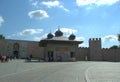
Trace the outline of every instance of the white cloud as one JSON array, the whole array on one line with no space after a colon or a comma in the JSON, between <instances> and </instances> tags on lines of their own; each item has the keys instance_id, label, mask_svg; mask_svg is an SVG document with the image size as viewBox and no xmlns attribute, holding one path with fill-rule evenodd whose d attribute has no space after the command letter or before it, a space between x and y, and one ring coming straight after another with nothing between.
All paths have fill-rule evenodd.
<instances>
[{"instance_id":1,"label":"white cloud","mask_svg":"<svg viewBox=\"0 0 120 82\"><path fill-rule=\"evenodd\" d=\"M17 33L22 36L37 34L40 33L44 30L42 29L27 29L23 30L24 31Z\"/></svg>"},{"instance_id":2,"label":"white cloud","mask_svg":"<svg viewBox=\"0 0 120 82\"><path fill-rule=\"evenodd\" d=\"M75 41L76 40L79 41L83 41L83 43L78 45L80 46L78 47L88 47L88 43L85 42L85 37L76 37Z\"/></svg>"},{"instance_id":3,"label":"white cloud","mask_svg":"<svg viewBox=\"0 0 120 82\"><path fill-rule=\"evenodd\" d=\"M43 37L34 37L34 41L40 41L42 38Z\"/></svg>"},{"instance_id":4,"label":"white cloud","mask_svg":"<svg viewBox=\"0 0 120 82\"><path fill-rule=\"evenodd\" d=\"M88 47L88 44L82 43L83 44L79 44L79 47Z\"/></svg>"},{"instance_id":5,"label":"white cloud","mask_svg":"<svg viewBox=\"0 0 120 82\"><path fill-rule=\"evenodd\" d=\"M114 41L118 41L116 40L118 39L116 35L108 35L103 37L102 38L102 42L106 42L110 41L110 42Z\"/></svg>"},{"instance_id":6,"label":"white cloud","mask_svg":"<svg viewBox=\"0 0 120 82\"><path fill-rule=\"evenodd\" d=\"M69 12L68 8L67 10L63 5L61 5L58 7L64 10L64 11Z\"/></svg>"},{"instance_id":7,"label":"white cloud","mask_svg":"<svg viewBox=\"0 0 120 82\"><path fill-rule=\"evenodd\" d=\"M80 6L95 5L99 6L104 5L110 5L114 4L120 0L76 0L77 5Z\"/></svg>"},{"instance_id":8,"label":"white cloud","mask_svg":"<svg viewBox=\"0 0 120 82\"><path fill-rule=\"evenodd\" d=\"M36 1L32 3L33 6L38 7L38 1Z\"/></svg>"},{"instance_id":9,"label":"white cloud","mask_svg":"<svg viewBox=\"0 0 120 82\"><path fill-rule=\"evenodd\" d=\"M29 3L33 6L37 8L39 7L39 1L35 0L29 0Z\"/></svg>"},{"instance_id":10,"label":"white cloud","mask_svg":"<svg viewBox=\"0 0 120 82\"><path fill-rule=\"evenodd\" d=\"M84 41L85 39L85 37L76 37L76 40L80 41Z\"/></svg>"},{"instance_id":11,"label":"white cloud","mask_svg":"<svg viewBox=\"0 0 120 82\"><path fill-rule=\"evenodd\" d=\"M89 5L94 3L95 2L97 1L95 0L76 0L77 5L80 6Z\"/></svg>"},{"instance_id":12,"label":"white cloud","mask_svg":"<svg viewBox=\"0 0 120 82\"><path fill-rule=\"evenodd\" d=\"M49 8L56 7L57 7L62 9L67 12L69 12L69 10L64 7L58 0L54 0L56 1L44 1L41 3Z\"/></svg>"},{"instance_id":13,"label":"white cloud","mask_svg":"<svg viewBox=\"0 0 120 82\"><path fill-rule=\"evenodd\" d=\"M103 5L110 5L114 4L120 0L100 0L97 2L96 0L96 3L98 6Z\"/></svg>"},{"instance_id":14,"label":"white cloud","mask_svg":"<svg viewBox=\"0 0 120 82\"><path fill-rule=\"evenodd\" d=\"M56 0L57 1L46 1L48 2L43 1L42 4L45 5L50 8L53 7L58 7L60 4L60 2Z\"/></svg>"},{"instance_id":15,"label":"white cloud","mask_svg":"<svg viewBox=\"0 0 120 82\"><path fill-rule=\"evenodd\" d=\"M46 11L42 10L37 10L33 11L30 11L28 14L28 15L30 18L41 19L48 18L49 17Z\"/></svg>"},{"instance_id":16,"label":"white cloud","mask_svg":"<svg viewBox=\"0 0 120 82\"><path fill-rule=\"evenodd\" d=\"M45 39L46 38L48 34L47 33L39 37L38 36L34 37L34 41L40 41L41 39Z\"/></svg>"},{"instance_id":17,"label":"white cloud","mask_svg":"<svg viewBox=\"0 0 120 82\"><path fill-rule=\"evenodd\" d=\"M0 18L0 27L4 21L3 17L1 15Z\"/></svg>"},{"instance_id":18,"label":"white cloud","mask_svg":"<svg viewBox=\"0 0 120 82\"><path fill-rule=\"evenodd\" d=\"M77 32L77 30L68 28L60 28L60 30L64 33L68 34L72 34L73 32L73 34Z\"/></svg>"},{"instance_id":19,"label":"white cloud","mask_svg":"<svg viewBox=\"0 0 120 82\"><path fill-rule=\"evenodd\" d=\"M11 38L17 35L18 34L12 34L10 35L9 35L5 38Z\"/></svg>"}]
</instances>

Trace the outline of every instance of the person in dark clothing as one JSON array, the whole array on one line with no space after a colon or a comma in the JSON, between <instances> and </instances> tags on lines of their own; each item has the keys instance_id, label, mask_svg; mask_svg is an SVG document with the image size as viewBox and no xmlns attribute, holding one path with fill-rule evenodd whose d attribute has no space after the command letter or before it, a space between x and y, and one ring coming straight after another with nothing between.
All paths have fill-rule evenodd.
<instances>
[{"instance_id":1,"label":"person in dark clothing","mask_svg":"<svg viewBox=\"0 0 120 82\"><path fill-rule=\"evenodd\" d=\"M0 54L0 62L2 60L2 56Z\"/></svg>"},{"instance_id":2,"label":"person in dark clothing","mask_svg":"<svg viewBox=\"0 0 120 82\"><path fill-rule=\"evenodd\" d=\"M31 60L33 57L31 53L30 58Z\"/></svg>"}]
</instances>

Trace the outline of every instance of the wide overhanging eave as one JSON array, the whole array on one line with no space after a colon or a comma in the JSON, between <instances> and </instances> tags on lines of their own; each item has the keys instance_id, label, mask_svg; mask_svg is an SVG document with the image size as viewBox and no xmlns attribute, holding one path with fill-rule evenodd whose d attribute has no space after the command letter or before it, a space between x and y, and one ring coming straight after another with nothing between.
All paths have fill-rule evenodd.
<instances>
[{"instance_id":1,"label":"wide overhanging eave","mask_svg":"<svg viewBox=\"0 0 120 82\"><path fill-rule=\"evenodd\" d=\"M47 43L59 43L72 44L76 44L77 45L83 43L83 41L74 41L70 40L68 41L62 40L64 41L58 40L42 40L39 42L39 46L46 46Z\"/></svg>"}]
</instances>

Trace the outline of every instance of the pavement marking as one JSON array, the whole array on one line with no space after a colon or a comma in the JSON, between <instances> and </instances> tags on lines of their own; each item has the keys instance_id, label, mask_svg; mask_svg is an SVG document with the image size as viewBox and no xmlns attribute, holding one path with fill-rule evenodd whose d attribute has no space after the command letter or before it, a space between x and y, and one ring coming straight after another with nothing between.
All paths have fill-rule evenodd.
<instances>
[{"instance_id":1,"label":"pavement marking","mask_svg":"<svg viewBox=\"0 0 120 82\"><path fill-rule=\"evenodd\" d=\"M85 71L85 80L86 80L86 82L120 82L120 79L114 79L113 78L111 79L111 78L108 78L106 77L107 79L104 79L104 78L100 79L96 77L96 78L90 80L90 78L89 78L89 73L92 68L94 70L96 68L99 70L98 72L100 71L101 72L101 70L106 71L106 70L104 70L104 68L103 69L101 69L101 66L105 65L105 64L102 64L102 65L95 65L88 68L87 70ZM108 65L107 68L108 68L108 71L110 69L111 70L111 68L108 67L109 66L109 64L107 64ZM113 64L113 66L112 67L114 67L114 65L116 65L116 64ZM99 66L101 70L99 70ZM106 68L106 65L105 68ZM94 74L94 71L93 71ZM108 75L108 73L107 74ZM111 64L110 64L111 65ZM110 66L111 67L111 66ZM117 68L118 69L118 68ZM114 75L114 74L113 74ZM111 75L110 76L111 76Z\"/></svg>"},{"instance_id":2,"label":"pavement marking","mask_svg":"<svg viewBox=\"0 0 120 82\"><path fill-rule=\"evenodd\" d=\"M85 72L85 78L86 82L90 82L90 79L88 77L88 71L96 66L97 65L92 65L94 66L90 66Z\"/></svg>"}]
</instances>

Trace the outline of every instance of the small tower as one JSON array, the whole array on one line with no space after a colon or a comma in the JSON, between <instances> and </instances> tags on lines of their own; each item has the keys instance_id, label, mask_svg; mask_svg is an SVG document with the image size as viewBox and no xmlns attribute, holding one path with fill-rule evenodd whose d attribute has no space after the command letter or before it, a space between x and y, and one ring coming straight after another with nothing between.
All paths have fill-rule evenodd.
<instances>
[{"instance_id":1,"label":"small tower","mask_svg":"<svg viewBox=\"0 0 120 82\"><path fill-rule=\"evenodd\" d=\"M89 52L90 52L89 56L89 60L94 61L101 61L102 60L101 47L101 38L90 38L89 41Z\"/></svg>"}]
</instances>

